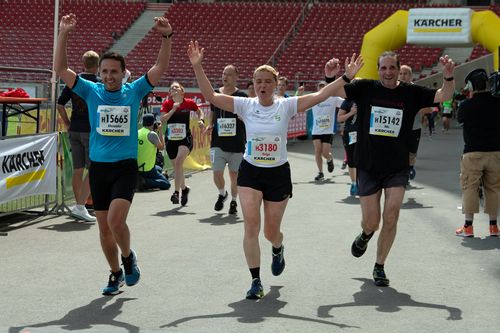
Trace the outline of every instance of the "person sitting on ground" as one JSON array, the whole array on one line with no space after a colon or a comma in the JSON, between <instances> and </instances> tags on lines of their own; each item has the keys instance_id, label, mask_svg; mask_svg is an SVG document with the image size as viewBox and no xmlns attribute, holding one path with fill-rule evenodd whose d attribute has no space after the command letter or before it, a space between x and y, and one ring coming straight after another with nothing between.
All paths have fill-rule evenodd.
<instances>
[{"instance_id":1,"label":"person sitting on ground","mask_svg":"<svg viewBox=\"0 0 500 333\"><path fill-rule=\"evenodd\" d=\"M161 122L156 122L154 114L145 114L143 117L143 126L138 132L138 155L137 159L138 169L139 190L153 189L168 190L171 185L167 178L162 174L163 170L160 166L156 165L157 153L159 149L160 153L165 147L163 136L161 130L162 129Z\"/></svg>"}]
</instances>

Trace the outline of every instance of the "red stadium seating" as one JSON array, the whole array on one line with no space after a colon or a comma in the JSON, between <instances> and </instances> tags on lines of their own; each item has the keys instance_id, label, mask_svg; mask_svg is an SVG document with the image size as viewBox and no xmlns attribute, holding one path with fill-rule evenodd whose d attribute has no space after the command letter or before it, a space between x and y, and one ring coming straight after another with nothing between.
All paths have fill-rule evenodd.
<instances>
[{"instance_id":1,"label":"red stadium seating","mask_svg":"<svg viewBox=\"0 0 500 333\"><path fill-rule=\"evenodd\" d=\"M297 3L290 4L284 3L263 3L233 2L231 3L176 3L171 6L166 14L174 29L175 33L171 60L168 72L162 79L168 84L175 79L186 85L191 85L194 75L186 53L187 47L190 40L198 40L201 46L205 48L206 52L204 63L207 76L213 80L218 80L225 65L230 64L236 65L239 69L242 81L251 77L253 69L257 66L266 63L292 26L302 9L303 4ZM161 40L156 32L151 31L127 56L127 61L133 73L143 73L154 63Z\"/></svg>"},{"instance_id":2,"label":"red stadium seating","mask_svg":"<svg viewBox=\"0 0 500 333\"><path fill-rule=\"evenodd\" d=\"M363 3L323 3L316 5L311 9L297 35L278 62L277 67L280 72L297 81L320 80L324 77L323 69L325 62L333 56L343 60L354 52L359 53L361 49L364 34L391 15L398 9L407 10L411 7L420 7L424 4L399 2ZM437 61L441 53L441 49L435 48L424 48L407 45L399 50L402 62L420 70L424 67L431 67L433 63ZM314 84L310 84L306 88L314 90Z\"/></svg>"},{"instance_id":3,"label":"red stadium seating","mask_svg":"<svg viewBox=\"0 0 500 333\"><path fill-rule=\"evenodd\" d=\"M54 0L31 0L29 1L0 1L0 11L2 18L0 26L0 65L22 67L52 69L54 14ZM69 66L77 71L81 71L81 56L86 51L92 49L99 53L109 49L113 43L112 32L123 33L142 12L145 8L146 2L127 2L115 0L65 0L61 2L59 10L60 16L71 12L76 14L78 22L76 30L72 33L68 49L68 60Z\"/></svg>"},{"instance_id":4,"label":"red stadium seating","mask_svg":"<svg viewBox=\"0 0 500 333\"><path fill-rule=\"evenodd\" d=\"M188 86L195 84L194 75L186 54L187 45L190 40L198 40L206 50L204 63L208 78L218 84L223 67L229 63L239 67L241 83L251 78L254 68L267 63L273 54L276 68L293 82L309 81L308 89L314 89L314 81L323 79L323 65L332 56L342 59L361 49L363 35L397 10L428 6L425 0L347 1L330 1L326 2L317 1L309 8L305 1L259 2L243 1L200 3L177 2L169 6L166 14L175 31L172 55L169 69L162 79L162 84L167 85L174 79ZM0 1L1 22L0 27L0 66L34 67L52 69L53 35L53 12L54 0L20 0L16 1ZM100 53L110 48L114 42L112 32L121 36L141 14L147 6L147 1L99 0L62 0L59 11L61 15L71 12L77 13L78 25L70 40L68 51L70 67L77 71L81 70L80 58L84 51L92 49ZM134 76L142 74L155 62L161 39L157 33L151 31L126 57L127 65ZM402 63L410 65L418 75L422 69L432 69L441 54L442 48L427 48L407 45L397 50ZM476 45L471 55L471 59L487 54L486 49ZM500 5L491 5L493 11L500 14ZM299 21L304 9L305 16L303 23ZM282 42L285 48L275 54ZM25 13L37 13L27 17Z\"/></svg>"}]
</instances>

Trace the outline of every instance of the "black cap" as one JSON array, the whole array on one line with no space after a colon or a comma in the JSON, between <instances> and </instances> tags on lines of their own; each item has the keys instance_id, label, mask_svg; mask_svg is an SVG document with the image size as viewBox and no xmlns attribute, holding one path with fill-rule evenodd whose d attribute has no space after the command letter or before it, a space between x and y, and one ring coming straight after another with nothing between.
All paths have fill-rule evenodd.
<instances>
[{"instance_id":1,"label":"black cap","mask_svg":"<svg viewBox=\"0 0 500 333\"><path fill-rule=\"evenodd\" d=\"M486 71L486 70L480 68L476 69L475 69L468 74L465 78L465 82L467 85L469 81L471 82L473 90L484 89L485 85L488 80L488 75Z\"/></svg>"},{"instance_id":2,"label":"black cap","mask_svg":"<svg viewBox=\"0 0 500 333\"><path fill-rule=\"evenodd\" d=\"M152 126L154 124L155 120L155 116L152 114L145 114L143 117L143 123L142 121L143 126Z\"/></svg>"}]
</instances>

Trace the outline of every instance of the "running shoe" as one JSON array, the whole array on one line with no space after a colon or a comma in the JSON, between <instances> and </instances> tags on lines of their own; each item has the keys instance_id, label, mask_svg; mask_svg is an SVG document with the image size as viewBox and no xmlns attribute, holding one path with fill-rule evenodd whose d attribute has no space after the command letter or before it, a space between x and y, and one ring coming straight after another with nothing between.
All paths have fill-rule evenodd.
<instances>
[{"instance_id":1,"label":"running shoe","mask_svg":"<svg viewBox=\"0 0 500 333\"><path fill-rule=\"evenodd\" d=\"M263 297L264 295L264 293L262 285L260 279L256 278L252 280L251 288L247 291L246 298L247 299L259 299Z\"/></svg>"},{"instance_id":2,"label":"running shoe","mask_svg":"<svg viewBox=\"0 0 500 333\"><path fill-rule=\"evenodd\" d=\"M172 195L170 199L172 203L173 204L179 204L179 192L177 191L175 191Z\"/></svg>"},{"instance_id":3,"label":"running shoe","mask_svg":"<svg viewBox=\"0 0 500 333\"><path fill-rule=\"evenodd\" d=\"M225 195L218 195L218 198L214 206L214 210L216 211L220 211L222 210L224 206L224 202L227 200L228 196L228 192L226 190Z\"/></svg>"},{"instance_id":4,"label":"running shoe","mask_svg":"<svg viewBox=\"0 0 500 333\"><path fill-rule=\"evenodd\" d=\"M70 215L78 220L82 220L86 222L95 222L97 218L91 215L90 215L86 208L83 205L82 209L75 205L71 210L71 211Z\"/></svg>"},{"instance_id":5,"label":"running shoe","mask_svg":"<svg viewBox=\"0 0 500 333\"><path fill-rule=\"evenodd\" d=\"M334 166L333 159L329 161L327 161L327 166L328 172L332 173L334 170Z\"/></svg>"},{"instance_id":6,"label":"running shoe","mask_svg":"<svg viewBox=\"0 0 500 333\"><path fill-rule=\"evenodd\" d=\"M499 230L497 225L490 225L489 228L490 232L490 236L493 237L498 237L500 235Z\"/></svg>"},{"instance_id":7,"label":"running shoe","mask_svg":"<svg viewBox=\"0 0 500 333\"><path fill-rule=\"evenodd\" d=\"M181 205L184 206L187 204L188 200L188 195L190 191L190 189L187 185L181 192L182 193L181 200Z\"/></svg>"},{"instance_id":8,"label":"running shoe","mask_svg":"<svg viewBox=\"0 0 500 333\"><path fill-rule=\"evenodd\" d=\"M343 161L341 168L343 170L345 170L347 166L347 162L345 161Z\"/></svg>"},{"instance_id":9,"label":"running shoe","mask_svg":"<svg viewBox=\"0 0 500 333\"><path fill-rule=\"evenodd\" d=\"M128 286L132 286L138 283L140 278L141 273L139 268L137 264L137 256L134 250L133 251L132 249L130 254L127 258L121 257L125 273L125 282Z\"/></svg>"},{"instance_id":10,"label":"running shoe","mask_svg":"<svg viewBox=\"0 0 500 333\"><path fill-rule=\"evenodd\" d=\"M474 235L473 230L473 226L465 226L465 225L457 229L456 230L456 234L457 236L466 237L473 237Z\"/></svg>"},{"instance_id":11,"label":"running shoe","mask_svg":"<svg viewBox=\"0 0 500 333\"><path fill-rule=\"evenodd\" d=\"M321 172L317 173L319 174L313 179L316 181L320 181L324 179L324 174Z\"/></svg>"},{"instance_id":12,"label":"running shoe","mask_svg":"<svg viewBox=\"0 0 500 333\"><path fill-rule=\"evenodd\" d=\"M385 287L389 286L389 280L386 276L385 272L383 268L380 268L374 267L373 273L373 277L375 285L381 287Z\"/></svg>"},{"instance_id":13,"label":"running shoe","mask_svg":"<svg viewBox=\"0 0 500 333\"><path fill-rule=\"evenodd\" d=\"M276 276L280 275L283 271L285 267L284 250L284 245L281 245L281 249L280 253L276 254L273 251L272 256L272 263L271 267L272 273L275 277Z\"/></svg>"},{"instance_id":14,"label":"running shoe","mask_svg":"<svg viewBox=\"0 0 500 333\"><path fill-rule=\"evenodd\" d=\"M119 289L124 285L124 281L125 277L124 278L123 270L120 269L120 271L116 273L112 272L109 276L108 284L104 289L103 287L102 294L105 295L115 295L119 293Z\"/></svg>"},{"instance_id":15,"label":"running shoe","mask_svg":"<svg viewBox=\"0 0 500 333\"><path fill-rule=\"evenodd\" d=\"M363 233L360 233L355 239L352 244L351 248L351 252L354 257L361 257L365 252L367 248L367 245L370 239L370 238L367 239L363 237Z\"/></svg>"},{"instance_id":16,"label":"running shoe","mask_svg":"<svg viewBox=\"0 0 500 333\"><path fill-rule=\"evenodd\" d=\"M409 171L409 179L412 180L414 179L416 175L416 171L414 167L412 166L410 166Z\"/></svg>"},{"instance_id":17,"label":"running shoe","mask_svg":"<svg viewBox=\"0 0 500 333\"><path fill-rule=\"evenodd\" d=\"M235 215L236 213L237 215L237 202L233 200L230 203L229 214Z\"/></svg>"},{"instance_id":18,"label":"running shoe","mask_svg":"<svg viewBox=\"0 0 500 333\"><path fill-rule=\"evenodd\" d=\"M350 189L350 195L352 196L356 196L358 193L358 185L356 183L352 183Z\"/></svg>"}]
</instances>

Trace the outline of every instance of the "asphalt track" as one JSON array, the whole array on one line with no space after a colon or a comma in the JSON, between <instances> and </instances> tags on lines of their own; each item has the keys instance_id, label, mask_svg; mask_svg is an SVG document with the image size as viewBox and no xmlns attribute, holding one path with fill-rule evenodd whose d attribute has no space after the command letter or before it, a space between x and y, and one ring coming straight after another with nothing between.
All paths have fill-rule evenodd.
<instances>
[{"instance_id":1,"label":"asphalt track","mask_svg":"<svg viewBox=\"0 0 500 333\"><path fill-rule=\"evenodd\" d=\"M367 253L361 258L351 257L350 250L352 240L360 232L360 210L357 199L349 197L348 175L340 169L342 156L339 137L334 141L335 169L321 184L313 181L316 172L311 141L293 141L288 144L295 192L287 207L283 227L287 266L283 274L276 278L270 273L271 245L262 237L262 278L266 296L258 302L244 299L250 280L242 248L243 221L240 214L236 217L227 214L228 203L221 214L213 210L216 194L210 170L191 175L187 180L192 189L187 207L173 206L169 200L172 190L136 193L128 219L133 247L137 252L143 277L137 286L123 288L122 293L114 297L101 296L100 291L107 281L107 266L100 249L97 225L76 222L68 216L12 217L0 222L0 231L8 233L0 238L0 332L61 332L74 331L97 332L406 332L498 332L500 267L499 260L500 239L488 237L487 215L476 215L474 239L463 239L454 235L454 229L464 222L460 209L459 164L462 147L461 129L455 127L451 132L422 138L417 165L417 176L406 193L398 228L398 235L385 266L392 285L384 289L374 286L371 277L374 262L377 236L370 242Z\"/></svg>"}]
</instances>

